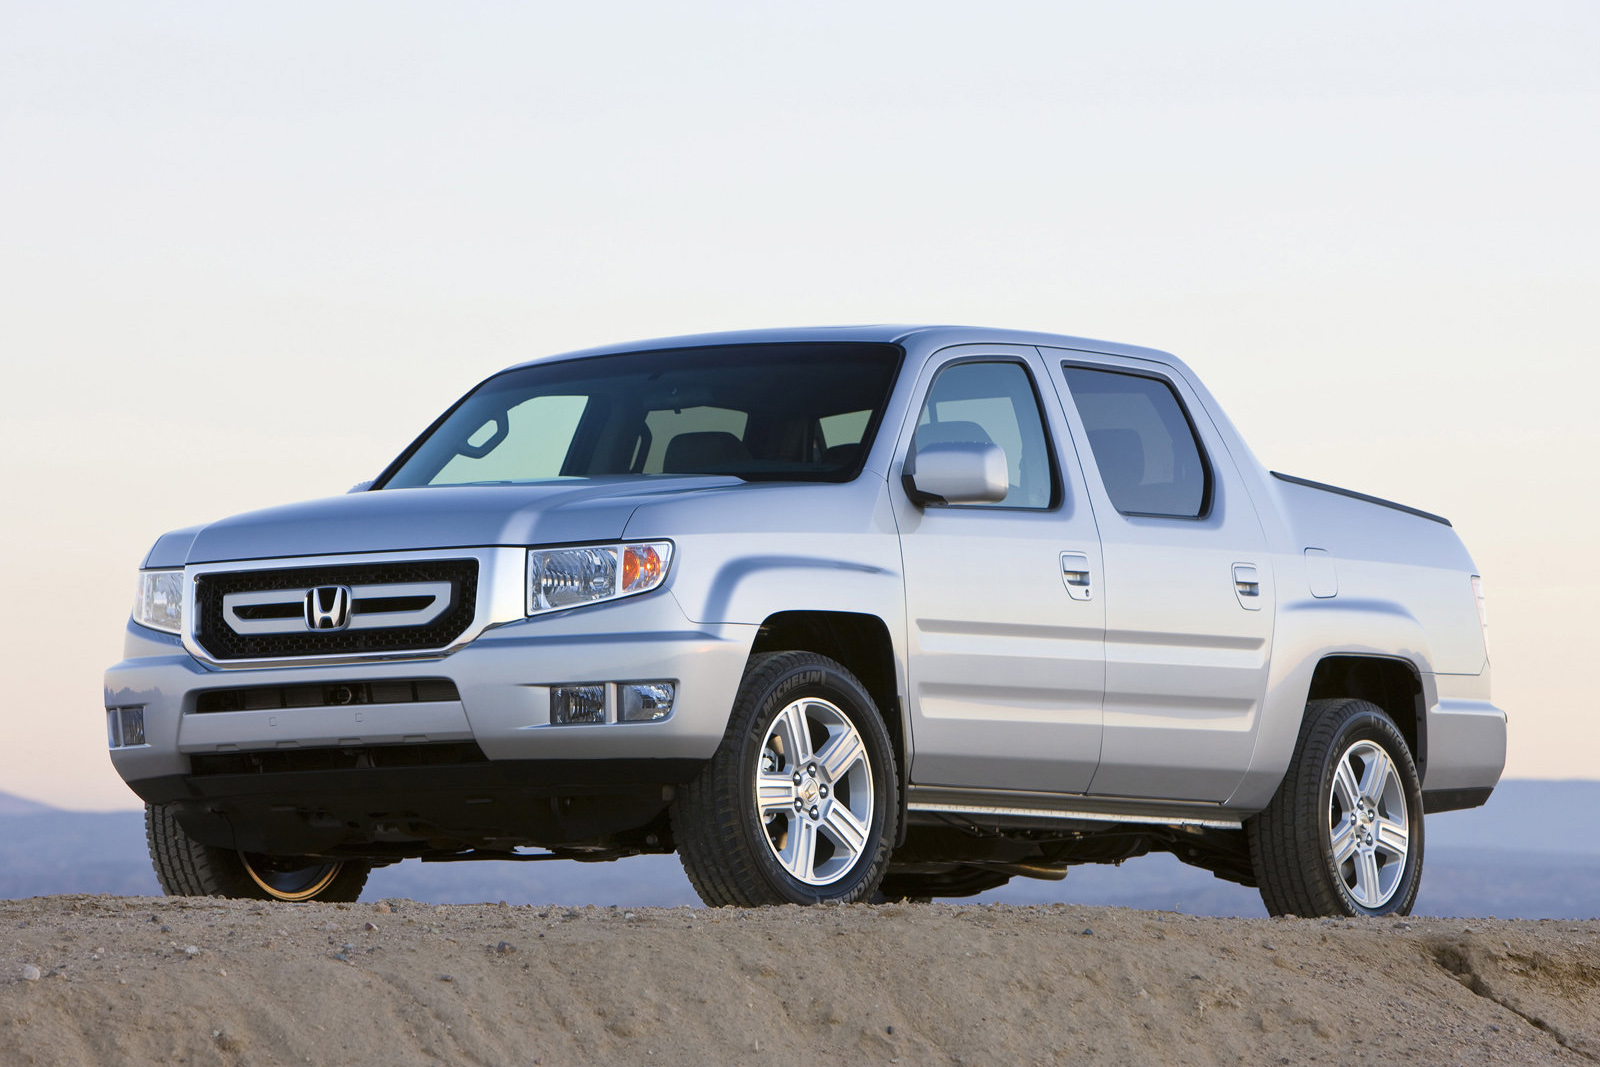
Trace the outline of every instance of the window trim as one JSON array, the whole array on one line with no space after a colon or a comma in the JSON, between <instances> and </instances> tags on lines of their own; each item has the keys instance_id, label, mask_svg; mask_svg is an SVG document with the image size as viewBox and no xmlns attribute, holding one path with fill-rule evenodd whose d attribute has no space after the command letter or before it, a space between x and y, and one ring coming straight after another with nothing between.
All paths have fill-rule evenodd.
<instances>
[{"instance_id":1,"label":"window trim","mask_svg":"<svg viewBox=\"0 0 1600 1067\"><path fill-rule=\"evenodd\" d=\"M914 506L924 510L935 508L953 512L990 511L1043 514L1059 511L1066 501L1065 487L1056 444L1052 434L1048 412L1035 375L1026 358L1019 355L995 353L972 353L951 358L935 367L911 418L905 451L901 458L901 489ZM929 396L941 375L955 366L977 363L1007 363L1016 365L1023 370L1036 404L1049 465L1051 488L1049 503L1044 507L995 504L971 504L919 503L912 493L903 465L911 456L917 428Z\"/></svg>"},{"instance_id":2,"label":"window trim","mask_svg":"<svg viewBox=\"0 0 1600 1067\"><path fill-rule=\"evenodd\" d=\"M1210 518L1214 507L1217 481L1210 453L1185 400L1171 376L1153 371L1138 370L1084 360L1064 359L1060 361L1063 383L1079 424L1083 425L1083 417L1066 371L1073 368L1156 381L1165 386L1171 394L1189 430L1201 463L1203 478L1202 497L1198 513L1193 515L1124 511L1111 498L1086 428L1084 444L1092 461L1103 492L1117 514L1130 518L1158 519L1176 521L1201 522Z\"/></svg>"}]
</instances>

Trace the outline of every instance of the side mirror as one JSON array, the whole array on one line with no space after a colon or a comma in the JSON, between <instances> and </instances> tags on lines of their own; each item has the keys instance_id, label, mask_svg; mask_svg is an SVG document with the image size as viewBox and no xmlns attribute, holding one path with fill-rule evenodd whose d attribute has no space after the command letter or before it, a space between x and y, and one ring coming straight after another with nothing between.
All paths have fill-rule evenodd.
<instances>
[{"instance_id":1,"label":"side mirror","mask_svg":"<svg viewBox=\"0 0 1600 1067\"><path fill-rule=\"evenodd\" d=\"M918 505L939 504L949 505L995 503L1003 501L1009 491L1009 474L1004 450L991 443L961 442L941 442L929 444L917 450L907 461L902 479L909 497Z\"/></svg>"}]
</instances>

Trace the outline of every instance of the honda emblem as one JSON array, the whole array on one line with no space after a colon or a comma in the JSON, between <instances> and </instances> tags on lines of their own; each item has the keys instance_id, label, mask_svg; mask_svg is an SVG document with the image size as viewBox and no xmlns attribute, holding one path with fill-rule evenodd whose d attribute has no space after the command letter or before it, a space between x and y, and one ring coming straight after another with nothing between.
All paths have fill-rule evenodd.
<instances>
[{"instance_id":1,"label":"honda emblem","mask_svg":"<svg viewBox=\"0 0 1600 1067\"><path fill-rule=\"evenodd\" d=\"M315 587L307 591L304 603L305 625L311 631L334 631L346 629L351 620L351 591L348 586L332 585Z\"/></svg>"}]
</instances>

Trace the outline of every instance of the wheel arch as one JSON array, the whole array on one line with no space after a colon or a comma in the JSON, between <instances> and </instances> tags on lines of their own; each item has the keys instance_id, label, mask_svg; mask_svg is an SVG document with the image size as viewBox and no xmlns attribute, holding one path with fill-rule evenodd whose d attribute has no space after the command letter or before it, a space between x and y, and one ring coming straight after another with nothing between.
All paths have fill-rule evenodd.
<instances>
[{"instance_id":1,"label":"wheel arch","mask_svg":"<svg viewBox=\"0 0 1600 1067\"><path fill-rule=\"evenodd\" d=\"M1409 747L1420 778L1425 770L1427 754L1427 722L1425 693L1421 673L1413 663L1403 658L1358 654L1335 653L1322 657L1314 670L1306 698L1307 702L1331 698L1359 698L1378 706L1394 721Z\"/></svg>"},{"instance_id":2,"label":"wheel arch","mask_svg":"<svg viewBox=\"0 0 1600 1067\"><path fill-rule=\"evenodd\" d=\"M834 660L857 677L873 698L889 734L899 768L900 787L897 802L902 808L898 835L905 835L904 802L910 755L910 741L900 683L901 674L888 624L874 614L812 610L789 610L772 614L762 622L750 652L752 656L768 652L795 650L811 651Z\"/></svg>"}]
</instances>

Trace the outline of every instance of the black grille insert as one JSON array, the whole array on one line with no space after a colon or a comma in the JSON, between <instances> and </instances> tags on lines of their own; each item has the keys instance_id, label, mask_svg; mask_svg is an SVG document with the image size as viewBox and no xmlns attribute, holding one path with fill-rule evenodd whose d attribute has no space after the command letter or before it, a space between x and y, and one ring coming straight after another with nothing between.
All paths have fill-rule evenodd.
<instances>
[{"instance_id":1,"label":"black grille insert","mask_svg":"<svg viewBox=\"0 0 1600 1067\"><path fill-rule=\"evenodd\" d=\"M471 559L390 562L201 574L196 580L196 640L215 660L229 660L425 650L445 647L467 629L475 614L479 562ZM306 588L325 585L374 585L448 581L452 591L450 609L428 625L337 631L310 631L281 634L237 634L223 621L223 597L235 593Z\"/></svg>"},{"instance_id":2,"label":"black grille insert","mask_svg":"<svg viewBox=\"0 0 1600 1067\"><path fill-rule=\"evenodd\" d=\"M437 767L487 763L487 758L478 745L472 742L404 744L382 746L290 749L279 749L256 752L198 754L191 757L191 775L196 777L340 770L363 768L392 768Z\"/></svg>"},{"instance_id":3,"label":"black grille insert","mask_svg":"<svg viewBox=\"0 0 1600 1067\"><path fill-rule=\"evenodd\" d=\"M459 693L454 683L447 679L400 679L368 682L334 683L318 683L282 686L266 686L202 691L197 695L195 713L209 713L270 710L290 708L350 706L423 702L459 701Z\"/></svg>"}]
</instances>

